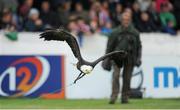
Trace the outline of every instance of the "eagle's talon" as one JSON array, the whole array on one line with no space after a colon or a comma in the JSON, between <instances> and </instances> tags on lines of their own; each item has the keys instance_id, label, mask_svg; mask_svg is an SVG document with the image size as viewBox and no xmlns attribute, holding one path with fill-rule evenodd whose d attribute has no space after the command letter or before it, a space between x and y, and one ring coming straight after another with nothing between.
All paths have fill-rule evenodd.
<instances>
[{"instance_id":1,"label":"eagle's talon","mask_svg":"<svg viewBox=\"0 0 180 110\"><path fill-rule=\"evenodd\" d=\"M80 73L76 79L75 79L73 83L76 84L77 81L86 75L87 74L81 73Z\"/></svg>"}]
</instances>

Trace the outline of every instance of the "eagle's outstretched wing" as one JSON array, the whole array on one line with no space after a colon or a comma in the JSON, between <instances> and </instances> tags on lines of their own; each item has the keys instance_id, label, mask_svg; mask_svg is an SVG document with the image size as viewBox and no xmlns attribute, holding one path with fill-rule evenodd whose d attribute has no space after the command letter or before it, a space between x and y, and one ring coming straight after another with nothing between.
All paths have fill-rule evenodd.
<instances>
[{"instance_id":1,"label":"eagle's outstretched wing","mask_svg":"<svg viewBox=\"0 0 180 110\"><path fill-rule=\"evenodd\" d=\"M65 41L67 42L71 49L75 57L80 61L82 60L82 59L79 47L75 37L71 34L63 29L53 29L55 30L51 29L53 30L48 30L40 34L40 38L44 38L44 40L50 41L50 40Z\"/></svg>"},{"instance_id":2,"label":"eagle's outstretched wing","mask_svg":"<svg viewBox=\"0 0 180 110\"><path fill-rule=\"evenodd\" d=\"M126 57L127 53L128 52L122 51L115 51L108 53L94 61L93 64L95 65L101 61L107 58L115 59L115 58L119 57L123 58L122 59Z\"/></svg>"}]
</instances>

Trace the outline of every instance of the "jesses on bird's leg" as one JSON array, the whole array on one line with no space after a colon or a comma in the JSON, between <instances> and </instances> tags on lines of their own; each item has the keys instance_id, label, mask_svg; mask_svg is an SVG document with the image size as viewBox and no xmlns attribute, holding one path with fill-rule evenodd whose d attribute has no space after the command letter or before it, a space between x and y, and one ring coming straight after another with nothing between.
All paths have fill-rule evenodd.
<instances>
[{"instance_id":1,"label":"jesses on bird's leg","mask_svg":"<svg viewBox=\"0 0 180 110\"><path fill-rule=\"evenodd\" d=\"M78 76L74 81L74 84L80 79L86 75L86 74L81 72Z\"/></svg>"}]
</instances>

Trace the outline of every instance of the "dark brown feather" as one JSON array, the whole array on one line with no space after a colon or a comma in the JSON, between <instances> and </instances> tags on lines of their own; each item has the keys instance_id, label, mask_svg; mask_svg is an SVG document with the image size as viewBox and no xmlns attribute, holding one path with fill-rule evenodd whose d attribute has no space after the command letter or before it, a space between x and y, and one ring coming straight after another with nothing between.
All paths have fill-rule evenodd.
<instances>
[{"instance_id":1,"label":"dark brown feather","mask_svg":"<svg viewBox=\"0 0 180 110\"><path fill-rule=\"evenodd\" d=\"M128 52L122 51L115 51L108 53L103 56L99 58L93 62L94 66L101 61L107 58L114 59L119 57L123 59L124 58L126 57L127 53Z\"/></svg>"},{"instance_id":2,"label":"dark brown feather","mask_svg":"<svg viewBox=\"0 0 180 110\"><path fill-rule=\"evenodd\" d=\"M82 59L80 51L76 38L71 34L63 29L58 29L54 30L48 30L40 34L41 37L39 38L44 38L44 40L48 40L46 41L53 40L62 41L66 41L71 48L72 51L75 57L80 61L82 60Z\"/></svg>"}]
</instances>

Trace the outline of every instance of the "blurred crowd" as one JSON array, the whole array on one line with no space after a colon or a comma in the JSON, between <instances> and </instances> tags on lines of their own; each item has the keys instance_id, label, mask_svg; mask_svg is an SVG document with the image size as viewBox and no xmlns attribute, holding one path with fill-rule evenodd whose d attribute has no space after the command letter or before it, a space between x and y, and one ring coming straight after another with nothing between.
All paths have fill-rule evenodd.
<instances>
[{"instance_id":1,"label":"blurred crowd","mask_svg":"<svg viewBox=\"0 0 180 110\"><path fill-rule=\"evenodd\" d=\"M176 35L180 30L180 0L0 0L0 30L17 31L30 31L28 32L42 31L49 28L57 28L63 26L70 30L71 32L76 34L76 35L80 36L84 34L91 34L95 32L101 33L103 34L107 34L111 32L113 27L115 27L121 24L121 16L124 11L128 11L132 14L133 18L132 24L141 32L162 32L171 34Z\"/></svg>"}]
</instances>

